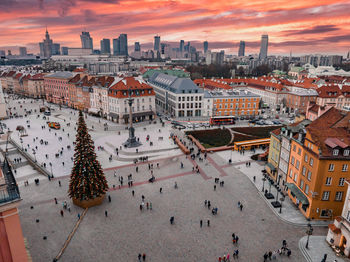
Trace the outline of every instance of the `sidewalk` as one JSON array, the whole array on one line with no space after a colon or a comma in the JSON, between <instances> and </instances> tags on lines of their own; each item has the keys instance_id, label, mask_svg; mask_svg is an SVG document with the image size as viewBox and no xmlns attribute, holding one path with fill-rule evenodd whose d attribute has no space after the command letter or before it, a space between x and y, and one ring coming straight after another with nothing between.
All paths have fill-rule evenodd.
<instances>
[{"instance_id":1,"label":"sidewalk","mask_svg":"<svg viewBox=\"0 0 350 262\"><path fill-rule=\"evenodd\" d=\"M338 257L328 244L326 241L326 237L324 236L310 236L309 241L308 249L305 248L307 240L307 236L305 236L299 240L299 248L301 252L304 256L307 262L321 262L324 256L324 254L327 254L327 257L326 262L331 262L335 261L340 262L349 262L350 260L350 259L342 257Z\"/></svg>"},{"instance_id":2,"label":"sidewalk","mask_svg":"<svg viewBox=\"0 0 350 262\"><path fill-rule=\"evenodd\" d=\"M224 169L229 169L229 171L233 167L241 172L247 176L256 187L258 191L260 196L265 200L268 205L277 216L282 220L287 223L299 226L306 226L309 222L295 206L287 195L282 203L282 212L280 213L280 208L275 208L270 204L276 199L266 199L262 191L264 185L264 190L268 190L276 197L277 189L272 185L270 191L270 186L267 180L263 184L263 176L261 171L264 169L265 163L256 161L250 159L250 156L254 154L250 151L246 151L244 155L240 155L239 152L234 151L232 154L232 165L226 165ZM316 221L309 221L314 226L328 226L330 221ZM224 159L229 159L230 157L231 151L222 151L222 152L215 153ZM246 167L245 161L251 161L251 167ZM278 199L281 203L281 195L279 192ZM253 179L254 175L256 178L255 183Z\"/></svg>"}]
</instances>

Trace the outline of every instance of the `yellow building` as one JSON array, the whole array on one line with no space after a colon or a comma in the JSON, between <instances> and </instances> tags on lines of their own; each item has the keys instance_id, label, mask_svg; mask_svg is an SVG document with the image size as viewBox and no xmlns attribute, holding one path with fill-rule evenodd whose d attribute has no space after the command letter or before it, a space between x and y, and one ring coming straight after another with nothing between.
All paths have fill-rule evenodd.
<instances>
[{"instance_id":1,"label":"yellow building","mask_svg":"<svg viewBox=\"0 0 350 262\"><path fill-rule=\"evenodd\" d=\"M341 214L347 189L347 185L345 180L350 178L349 168L350 162L350 113L345 113L339 110L333 108L311 123L306 129L293 137L291 143L291 149L287 179L288 194L290 198L299 208L305 217L312 219L332 219Z\"/></svg>"},{"instance_id":2,"label":"yellow building","mask_svg":"<svg viewBox=\"0 0 350 262\"><path fill-rule=\"evenodd\" d=\"M266 170L268 175L275 181L279 183L279 181L277 181L277 178L280 154L281 144L281 139L280 135L281 129L277 129L271 132L271 133L269 149L268 162L266 166Z\"/></svg>"}]
</instances>

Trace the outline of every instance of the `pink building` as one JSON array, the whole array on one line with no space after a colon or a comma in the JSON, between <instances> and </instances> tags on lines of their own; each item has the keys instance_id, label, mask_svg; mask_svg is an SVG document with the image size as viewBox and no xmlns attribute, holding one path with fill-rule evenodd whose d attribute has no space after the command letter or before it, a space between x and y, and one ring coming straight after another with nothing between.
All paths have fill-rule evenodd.
<instances>
[{"instance_id":1,"label":"pink building","mask_svg":"<svg viewBox=\"0 0 350 262\"><path fill-rule=\"evenodd\" d=\"M74 76L71 72L57 72L47 75L44 76L44 84L46 99L49 103L50 102L58 104L67 105L69 104L69 83L70 79Z\"/></svg>"}]
</instances>

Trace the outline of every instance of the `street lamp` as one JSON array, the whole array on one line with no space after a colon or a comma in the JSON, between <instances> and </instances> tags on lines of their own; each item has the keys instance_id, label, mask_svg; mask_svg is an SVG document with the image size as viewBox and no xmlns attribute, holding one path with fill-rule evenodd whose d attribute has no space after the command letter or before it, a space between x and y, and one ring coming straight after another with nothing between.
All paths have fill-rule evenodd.
<instances>
[{"instance_id":1,"label":"street lamp","mask_svg":"<svg viewBox=\"0 0 350 262\"><path fill-rule=\"evenodd\" d=\"M262 192L264 192L264 184L266 180L266 178L264 176L262 179L263 183Z\"/></svg>"},{"instance_id":2,"label":"street lamp","mask_svg":"<svg viewBox=\"0 0 350 262\"><path fill-rule=\"evenodd\" d=\"M21 148L22 146L22 152L23 150L23 140L24 139L20 138Z\"/></svg>"},{"instance_id":3,"label":"street lamp","mask_svg":"<svg viewBox=\"0 0 350 262\"><path fill-rule=\"evenodd\" d=\"M35 160L35 162L37 162L36 157L36 153L34 149L33 148L33 153Z\"/></svg>"},{"instance_id":4,"label":"street lamp","mask_svg":"<svg viewBox=\"0 0 350 262\"><path fill-rule=\"evenodd\" d=\"M309 243L309 238L311 234L312 236L313 229L312 224L311 226L310 221L307 226L308 228L306 231L307 236L307 240L305 248L308 249Z\"/></svg>"},{"instance_id":5,"label":"street lamp","mask_svg":"<svg viewBox=\"0 0 350 262\"><path fill-rule=\"evenodd\" d=\"M281 203L280 201L281 206L280 204L280 209L279 213L282 213L282 202L285 200L284 197L281 197L280 199Z\"/></svg>"}]
</instances>

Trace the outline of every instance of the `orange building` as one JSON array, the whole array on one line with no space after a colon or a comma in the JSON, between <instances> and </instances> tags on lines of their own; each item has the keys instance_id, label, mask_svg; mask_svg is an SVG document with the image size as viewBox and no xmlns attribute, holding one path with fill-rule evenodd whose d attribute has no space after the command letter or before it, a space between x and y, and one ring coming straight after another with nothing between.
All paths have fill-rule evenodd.
<instances>
[{"instance_id":1,"label":"orange building","mask_svg":"<svg viewBox=\"0 0 350 262\"><path fill-rule=\"evenodd\" d=\"M9 262L24 262L28 261L28 256L25 248L23 236L18 213L18 206L21 199L18 188L10 167L6 159L2 168L2 171L0 168L0 261Z\"/></svg>"},{"instance_id":2,"label":"orange building","mask_svg":"<svg viewBox=\"0 0 350 262\"><path fill-rule=\"evenodd\" d=\"M347 189L345 180L350 178L349 167L350 163L349 159L350 151L350 113L345 113L332 107L321 116L306 127L305 133L301 132L292 138L287 181L288 194L290 198L298 207L305 217L312 219L331 219L341 214Z\"/></svg>"}]
</instances>

